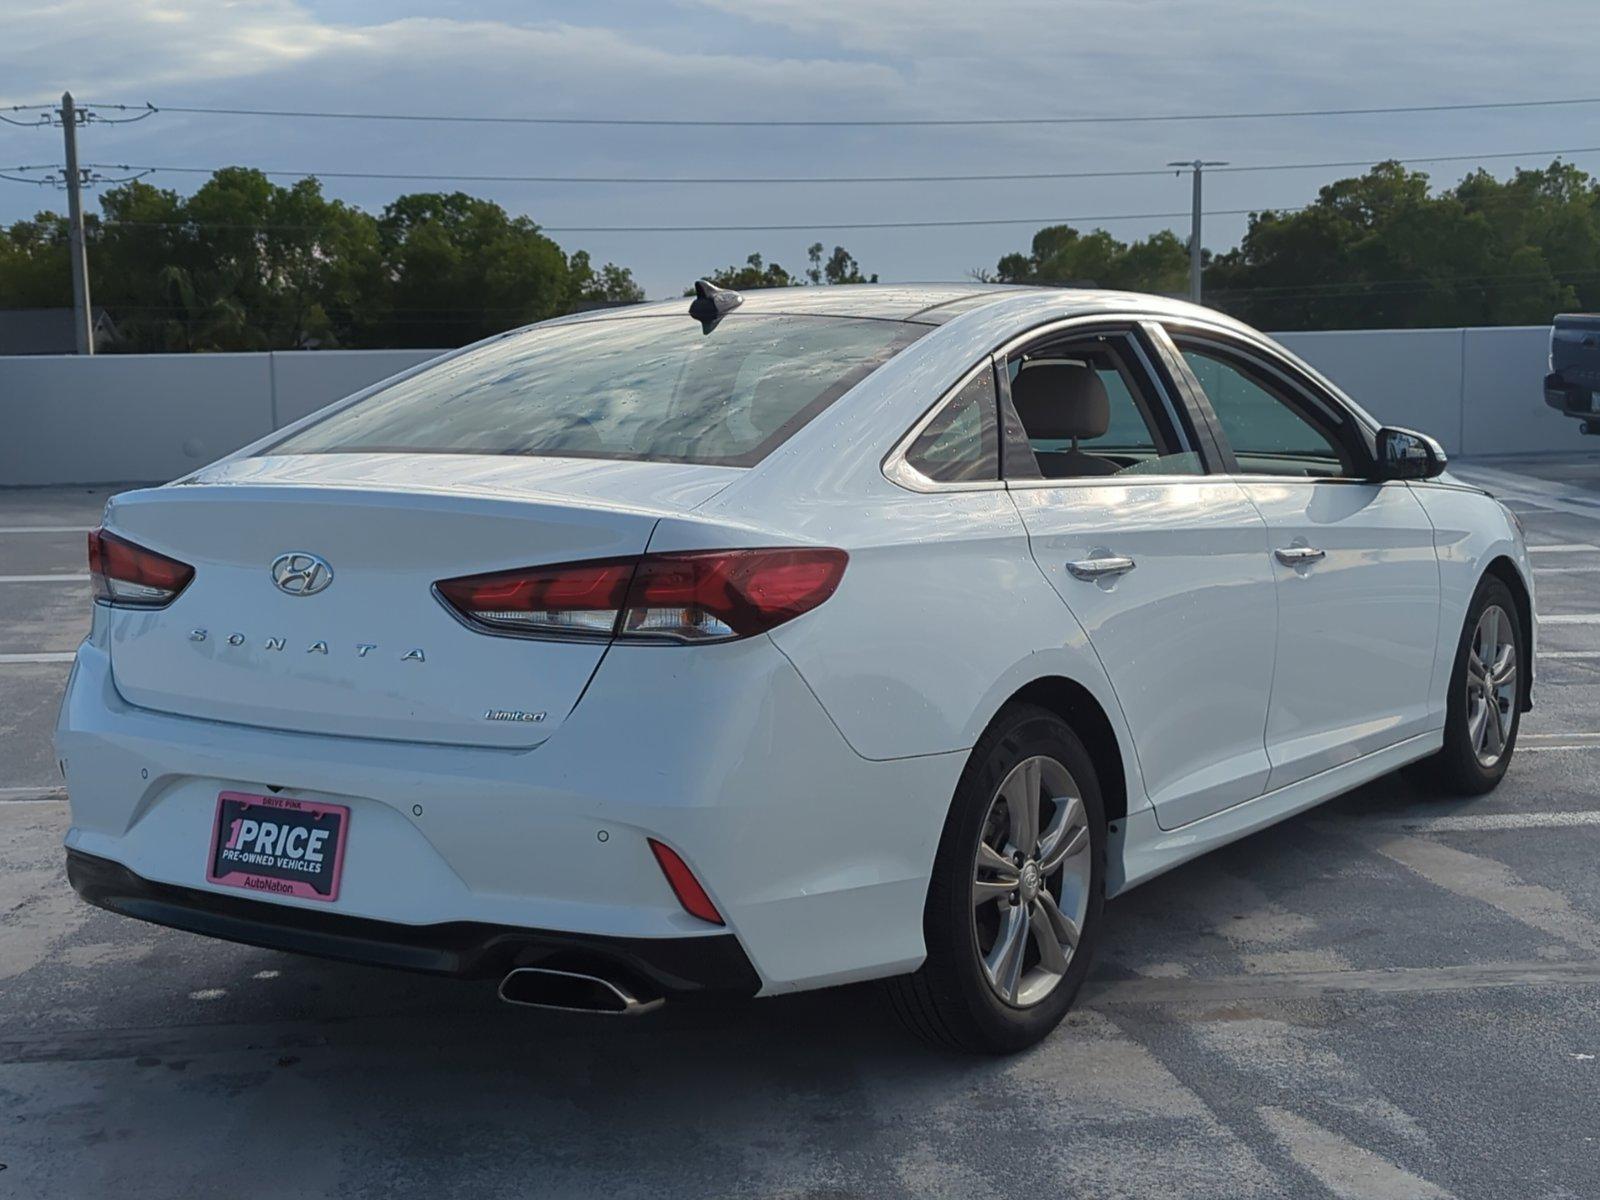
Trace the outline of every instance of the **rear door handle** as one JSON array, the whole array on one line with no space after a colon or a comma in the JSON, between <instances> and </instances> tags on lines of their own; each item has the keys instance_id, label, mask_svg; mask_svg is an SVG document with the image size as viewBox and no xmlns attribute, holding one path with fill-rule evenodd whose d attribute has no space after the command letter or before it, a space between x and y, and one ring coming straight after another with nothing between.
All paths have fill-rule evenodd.
<instances>
[{"instance_id":1,"label":"rear door handle","mask_svg":"<svg viewBox=\"0 0 1600 1200\"><path fill-rule=\"evenodd\" d=\"M1087 559L1071 561L1066 564L1067 570L1075 577L1081 580L1091 581L1115 577L1131 571L1137 565L1131 557L1116 555L1103 555Z\"/></svg>"},{"instance_id":2,"label":"rear door handle","mask_svg":"<svg viewBox=\"0 0 1600 1200\"><path fill-rule=\"evenodd\" d=\"M1295 566L1306 565L1320 560L1326 557L1326 552L1322 549L1309 546L1292 546L1276 549L1275 554L1279 561L1286 565Z\"/></svg>"}]
</instances>

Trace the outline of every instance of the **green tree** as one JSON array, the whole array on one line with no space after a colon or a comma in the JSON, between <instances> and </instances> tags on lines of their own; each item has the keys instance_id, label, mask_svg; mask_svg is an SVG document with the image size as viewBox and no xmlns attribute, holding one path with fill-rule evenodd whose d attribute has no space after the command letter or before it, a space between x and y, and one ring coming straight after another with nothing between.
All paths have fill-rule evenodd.
<instances>
[{"instance_id":1,"label":"green tree","mask_svg":"<svg viewBox=\"0 0 1600 1200\"><path fill-rule=\"evenodd\" d=\"M200 351L395 345L448 347L586 305L638 301L643 293L628 269L609 262L597 269L583 250L569 257L527 217L510 217L500 206L459 193L401 196L377 217L324 196L315 178L280 187L255 170L229 168L217 172L189 197L137 181L105 191L100 214L86 217L93 301L112 313L122 337L117 349L140 351ZM0 231L0 307L63 307L71 304L65 219L44 213Z\"/></svg>"},{"instance_id":2,"label":"green tree","mask_svg":"<svg viewBox=\"0 0 1600 1200\"><path fill-rule=\"evenodd\" d=\"M803 281L792 276L776 262L766 263L760 253L751 253L743 266L730 266L711 272L703 277L716 286L735 290L795 286ZM684 290L685 295L693 294L692 286Z\"/></svg>"},{"instance_id":3,"label":"green tree","mask_svg":"<svg viewBox=\"0 0 1600 1200\"><path fill-rule=\"evenodd\" d=\"M593 267L589 253L583 249L573 253L569 261L570 283L570 300L573 305L594 306L643 302L644 290L635 282L630 269L606 262L597 272Z\"/></svg>"},{"instance_id":4,"label":"green tree","mask_svg":"<svg viewBox=\"0 0 1600 1200\"><path fill-rule=\"evenodd\" d=\"M387 344L398 346L458 345L509 328L566 312L569 295L569 266L560 248L527 217L511 217L497 204L456 192L407 194L387 206L377 224L390 279Z\"/></svg>"},{"instance_id":5,"label":"green tree","mask_svg":"<svg viewBox=\"0 0 1600 1200\"><path fill-rule=\"evenodd\" d=\"M1207 300L1257 325L1279 330L1474 325L1543 324L1560 309L1600 306L1600 185L1579 169L1557 162L1542 170L1520 170L1506 182L1476 170L1454 187L1432 194L1427 175L1388 161L1359 176L1325 186L1306 210L1254 214L1239 248L1218 256L1207 274Z\"/></svg>"},{"instance_id":6,"label":"green tree","mask_svg":"<svg viewBox=\"0 0 1600 1200\"><path fill-rule=\"evenodd\" d=\"M869 277L863 275L855 258L843 246L835 246L827 261L823 260L824 244L817 242L808 247L809 266L805 275L812 285L877 283L879 277L875 272Z\"/></svg>"},{"instance_id":7,"label":"green tree","mask_svg":"<svg viewBox=\"0 0 1600 1200\"><path fill-rule=\"evenodd\" d=\"M862 273L856 260L845 248L836 246L830 256L824 261L824 245L818 241L807 248L809 267L800 276L792 275L776 262L768 263L759 252L749 255L743 266L729 266L702 276L717 286L737 290L744 289L815 285L877 283L877 273L867 276ZM693 287L685 288L684 295L692 294Z\"/></svg>"},{"instance_id":8,"label":"green tree","mask_svg":"<svg viewBox=\"0 0 1600 1200\"><path fill-rule=\"evenodd\" d=\"M91 283L95 302L113 312L127 348L145 350L227 350L364 344L373 329L373 304L385 281L375 224L369 215L322 196L319 183L311 178L280 188L252 169L231 168L218 172L188 198L138 182L107 191L91 240Z\"/></svg>"},{"instance_id":9,"label":"green tree","mask_svg":"<svg viewBox=\"0 0 1600 1200\"><path fill-rule=\"evenodd\" d=\"M1074 284L1159 293L1176 293L1186 290L1189 266L1187 247L1173 232L1164 230L1127 244L1102 229L1083 234L1067 224L1042 228L1033 237L1029 254L1015 253L1001 257L993 274L982 276L998 282L1036 284Z\"/></svg>"},{"instance_id":10,"label":"green tree","mask_svg":"<svg viewBox=\"0 0 1600 1200\"><path fill-rule=\"evenodd\" d=\"M18 221L0 232L0 308L64 307L72 304L70 276L67 220L58 214L40 212L33 219Z\"/></svg>"}]
</instances>

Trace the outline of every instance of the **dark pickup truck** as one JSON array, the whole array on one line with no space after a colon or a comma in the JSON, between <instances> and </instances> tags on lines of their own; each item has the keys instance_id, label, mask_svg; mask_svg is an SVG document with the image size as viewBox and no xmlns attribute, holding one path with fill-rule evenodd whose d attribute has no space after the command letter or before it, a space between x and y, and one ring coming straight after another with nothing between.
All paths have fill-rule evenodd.
<instances>
[{"instance_id":1,"label":"dark pickup truck","mask_svg":"<svg viewBox=\"0 0 1600 1200\"><path fill-rule=\"evenodd\" d=\"M1562 314L1555 317L1552 331L1549 374L1545 377L1544 390L1546 403L1566 415L1581 419L1583 433L1600 435L1600 314Z\"/></svg>"}]
</instances>

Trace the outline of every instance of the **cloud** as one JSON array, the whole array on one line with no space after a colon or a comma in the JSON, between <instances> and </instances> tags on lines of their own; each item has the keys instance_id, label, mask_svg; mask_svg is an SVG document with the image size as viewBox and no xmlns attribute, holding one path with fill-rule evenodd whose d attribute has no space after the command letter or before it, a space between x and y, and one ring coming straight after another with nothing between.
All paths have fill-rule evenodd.
<instances>
[{"instance_id":1,"label":"cloud","mask_svg":"<svg viewBox=\"0 0 1600 1200\"><path fill-rule=\"evenodd\" d=\"M69 87L82 100L270 108L504 114L785 117L1077 115L1373 105L1593 94L1593 57L1579 48L1600 43L1600 4L1525 0L1513 10L1481 0L1204 0L622 0L604 5L448 0L64 0L8 3L0 103L47 101ZM675 130L443 125L160 115L138 124L90 129L83 138L86 161L326 170L499 174L847 174L1148 168L1200 154L1237 163L1362 158L1587 144L1595 109L1530 109L1505 113L1215 124L889 129ZM549 226L802 223L1181 211L1189 199L1182 179L1150 179L921 186L721 188L461 184ZM634 266L652 294L674 293L696 274L759 250L793 267L811 240L847 245L867 269L891 278L950 278L1027 243L1031 227L950 230L557 236L562 243ZM1300 204L1337 172L1218 176L1207 187L1214 209ZM60 142L46 132L0 131L0 164L47 161ZM329 181L327 191L375 210L401 192L440 184ZM11 220L56 197L0 181L0 220ZM1237 217L1208 225L1208 244L1227 244L1243 227ZM1122 237L1181 222L1112 223ZM198 176L155 175L158 185L192 187Z\"/></svg>"},{"instance_id":2,"label":"cloud","mask_svg":"<svg viewBox=\"0 0 1600 1200\"><path fill-rule=\"evenodd\" d=\"M185 97L203 92L221 104L215 84L226 81L241 89L282 92L312 84L322 96L375 89L385 92L383 108L398 108L397 85L415 78L438 78L445 95L405 96L412 106L423 100L436 109L442 100L518 99L528 110L591 112L622 97L646 97L655 88L679 87L682 110L694 111L719 95L741 103L782 90L802 105L809 95L848 105L897 85L896 72L871 61L801 57L755 51L727 53L665 48L616 28L556 21L534 22L414 16L364 23L331 21L290 0L243 0L228 5L185 0L69 0L67 4L20 9L6 19L12 61L6 73L7 103L38 101L72 85L103 99L175 89Z\"/></svg>"}]
</instances>

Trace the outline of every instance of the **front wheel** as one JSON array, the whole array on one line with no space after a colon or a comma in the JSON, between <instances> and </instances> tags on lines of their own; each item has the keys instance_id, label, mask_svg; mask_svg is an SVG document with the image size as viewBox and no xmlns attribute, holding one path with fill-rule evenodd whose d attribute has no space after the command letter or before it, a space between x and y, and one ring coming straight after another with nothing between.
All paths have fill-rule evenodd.
<instances>
[{"instance_id":1,"label":"front wheel","mask_svg":"<svg viewBox=\"0 0 1600 1200\"><path fill-rule=\"evenodd\" d=\"M1106 833L1101 794L1092 762L1075 732L1056 715L1030 704L1006 708L979 741L960 780L936 858L924 919L927 959L917 973L888 983L892 1005L914 1031L934 1043L974 1052L1005 1053L1021 1050L1046 1036L1064 1017L1087 973L1102 919Z\"/></svg>"},{"instance_id":2,"label":"front wheel","mask_svg":"<svg viewBox=\"0 0 1600 1200\"><path fill-rule=\"evenodd\" d=\"M1480 795L1496 787L1510 764L1519 728L1527 639L1512 592L1502 580L1490 576L1480 584L1465 621L1450 683L1443 747L1436 755L1417 765L1423 782L1454 795Z\"/></svg>"}]
</instances>

